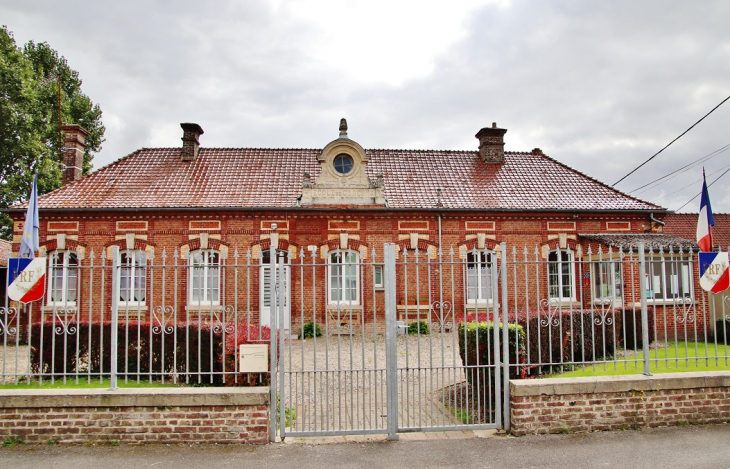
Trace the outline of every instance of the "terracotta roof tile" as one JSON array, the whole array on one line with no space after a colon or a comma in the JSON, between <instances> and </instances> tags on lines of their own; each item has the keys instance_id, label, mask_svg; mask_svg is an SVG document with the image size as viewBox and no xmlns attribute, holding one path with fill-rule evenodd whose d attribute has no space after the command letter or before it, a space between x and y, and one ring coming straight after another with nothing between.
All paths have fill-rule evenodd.
<instances>
[{"instance_id":1,"label":"terracotta roof tile","mask_svg":"<svg viewBox=\"0 0 730 469\"><path fill-rule=\"evenodd\" d=\"M666 216L664 220L665 226L663 231L667 234L692 240L696 240L696 232L698 213L686 213L678 214L674 213ZM720 213L713 214L715 223L713 230L713 243L715 248L721 247L724 251L730 249L730 214L725 214Z\"/></svg>"},{"instance_id":2,"label":"terracotta roof tile","mask_svg":"<svg viewBox=\"0 0 730 469\"><path fill-rule=\"evenodd\" d=\"M40 209L66 208L122 208L195 207L212 208L235 207L295 207L305 171L315 180L320 172L317 149L265 149L201 148L198 157L192 162L180 162L180 148L140 149L78 181L38 198ZM504 165L482 163L476 151L383 150L365 150L370 157L366 172L373 182L378 174L383 174L387 199L392 208L436 208L438 200L437 189L441 188L441 201L446 209L584 210L632 210L663 211L661 207L629 196L541 154L506 152Z\"/></svg>"}]
</instances>

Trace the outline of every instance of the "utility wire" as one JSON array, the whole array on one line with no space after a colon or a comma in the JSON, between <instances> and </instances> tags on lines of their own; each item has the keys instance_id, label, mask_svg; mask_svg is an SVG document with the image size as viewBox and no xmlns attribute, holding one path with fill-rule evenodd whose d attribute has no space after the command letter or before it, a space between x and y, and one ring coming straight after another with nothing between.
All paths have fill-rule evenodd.
<instances>
[{"instance_id":1,"label":"utility wire","mask_svg":"<svg viewBox=\"0 0 730 469\"><path fill-rule=\"evenodd\" d=\"M643 189L667 178L672 179L678 175L694 167L711 159L729 149L730 149L730 143L710 153L680 168L661 177L643 185L628 192L630 194L637 192L637 195L644 192L649 189L642 190Z\"/></svg>"},{"instance_id":2,"label":"utility wire","mask_svg":"<svg viewBox=\"0 0 730 469\"><path fill-rule=\"evenodd\" d=\"M669 193L655 199L653 199L657 201L660 200L677 193L687 188L695 185L702 181L702 179L698 179L698 180L690 182L690 183L678 189L673 192ZM710 174L711 176L718 173L724 169L729 168L730 168L730 164L722 167Z\"/></svg>"},{"instance_id":3,"label":"utility wire","mask_svg":"<svg viewBox=\"0 0 730 469\"><path fill-rule=\"evenodd\" d=\"M695 196L680 207L675 210L675 212L679 211L699 196L701 195L701 192L695 195ZM730 167L726 171L711 183L708 185L708 189L710 187L721 178L730 171Z\"/></svg>"},{"instance_id":4,"label":"utility wire","mask_svg":"<svg viewBox=\"0 0 730 469\"><path fill-rule=\"evenodd\" d=\"M728 100L730 100L730 95L721 102L710 111L681 134L664 147L649 158L613 184L615 186L622 181L653 159L676 141L683 136L702 121Z\"/></svg>"}]
</instances>

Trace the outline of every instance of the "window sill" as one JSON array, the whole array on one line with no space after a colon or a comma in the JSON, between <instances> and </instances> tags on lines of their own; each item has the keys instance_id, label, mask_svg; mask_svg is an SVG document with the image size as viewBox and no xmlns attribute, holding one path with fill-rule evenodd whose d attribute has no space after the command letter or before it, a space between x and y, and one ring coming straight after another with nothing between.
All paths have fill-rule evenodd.
<instances>
[{"instance_id":1,"label":"window sill","mask_svg":"<svg viewBox=\"0 0 730 469\"><path fill-rule=\"evenodd\" d=\"M214 311L221 311L225 308L219 304L215 304L206 303L208 304L193 305L189 305L185 307L185 311L188 313L209 312Z\"/></svg>"},{"instance_id":2,"label":"window sill","mask_svg":"<svg viewBox=\"0 0 730 469\"><path fill-rule=\"evenodd\" d=\"M67 308L70 309L76 310L77 307L75 303L66 303L68 304L50 305L46 305L42 307L42 311L45 313L61 312L62 314Z\"/></svg>"},{"instance_id":3,"label":"window sill","mask_svg":"<svg viewBox=\"0 0 730 469\"><path fill-rule=\"evenodd\" d=\"M647 306L678 306L691 305L693 306L698 304L698 301L694 299L690 299L686 304L684 301L666 300L653 300L647 299ZM634 307L641 307L641 302L635 302L628 304Z\"/></svg>"},{"instance_id":4,"label":"window sill","mask_svg":"<svg viewBox=\"0 0 730 469\"><path fill-rule=\"evenodd\" d=\"M363 311L363 306L359 304L340 303L338 304L327 304L327 311L332 312L341 311L341 312L353 310L352 311Z\"/></svg>"}]
</instances>

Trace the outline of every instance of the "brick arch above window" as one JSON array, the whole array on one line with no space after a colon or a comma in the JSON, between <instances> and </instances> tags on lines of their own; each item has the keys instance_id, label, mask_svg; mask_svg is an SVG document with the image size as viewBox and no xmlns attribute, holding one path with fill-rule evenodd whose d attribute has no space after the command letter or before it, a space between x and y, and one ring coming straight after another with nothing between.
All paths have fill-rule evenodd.
<instances>
[{"instance_id":1,"label":"brick arch above window","mask_svg":"<svg viewBox=\"0 0 730 469\"><path fill-rule=\"evenodd\" d=\"M438 244L434 241L419 238L417 245L419 251L423 251L429 249L429 247L438 248ZM405 238L396 242L399 251L403 251L403 249L411 250L411 244L410 239Z\"/></svg>"},{"instance_id":2,"label":"brick arch above window","mask_svg":"<svg viewBox=\"0 0 730 469\"><path fill-rule=\"evenodd\" d=\"M369 245L357 239L348 238L347 249L355 251L362 251L363 248L366 249L370 246ZM327 241L326 245L328 250L340 250L340 239L332 239Z\"/></svg>"},{"instance_id":3,"label":"brick arch above window","mask_svg":"<svg viewBox=\"0 0 730 469\"><path fill-rule=\"evenodd\" d=\"M191 251L195 251L201 249L200 238L195 238L182 243L177 246L181 257L186 257ZM210 238L208 240L208 249L211 250L219 251L222 258L227 258L230 247L228 244L218 239Z\"/></svg>"},{"instance_id":4,"label":"brick arch above window","mask_svg":"<svg viewBox=\"0 0 730 469\"><path fill-rule=\"evenodd\" d=\"M548 251L553 251L559 249L559 239L553 239L542 243L540 246L547 247ZM566 247L575 252L579 245L579 244L576 240L568 238L566 241ZM565 251L565 248L561 248L561 250Z\"/></svg>"},{"instance_id":5,"label":"brick arch above window","mask_svg":"<svg viewBox=\"0 0 730 469\"><path fill-rule=\"evenodd\" d=\"M148 251L156 247L156 245L148 242L143 239L135 239L133 250L139 250ZM106 245L105 249L115 246L119 246L120 250L126 250L127 246L126 239L120 239L112 242Z\"/></svg>"},{"instance_id":6,"label":"brick arch above window","mask_svg":"<svg viewBox=\"0 0 730 469\"><path fill-rule=\"evenodd\" d=\"M85 249L88 246L84 243L81 243L75 240L70 239L66 239L65 243L66 245L65 250L77 251L80 247ZM44 249L48 252L57 250L58 248L57 239L52 239L41 243L39 243L39 248Z\"/></svg>"},{"instance_id":7,"label":"brick arch above window","mask_svg":"<svg viewBox=\"0 0 730 469\"><path fill-rule=\"evenodd\" d=\"M251 247L258 246L262 251L267 250L271 248L271 240L267 238L266 239L262 239L251 244ZM290 246L296 248L293 244L289 243L289 241L285 239L279 238L278 242L278 246L276 246L276 250L290 250Z\"/></svg>"}]
</instances>

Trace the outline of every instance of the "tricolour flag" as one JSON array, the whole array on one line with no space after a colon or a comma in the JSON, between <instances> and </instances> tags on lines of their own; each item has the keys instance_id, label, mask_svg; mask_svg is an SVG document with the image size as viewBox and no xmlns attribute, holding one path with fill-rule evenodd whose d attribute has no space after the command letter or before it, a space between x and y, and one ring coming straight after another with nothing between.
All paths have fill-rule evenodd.
<instances>
[{"instance_id":1,"label":"tricolour flag","mask_svg":"<svg viewBox=\"0 0 730 469\"><path fill-rule=\"evenodd\" d=\"M711 207L708 190L703 169L703 186L702 190L699 216L696 230L697 242L702 252L712 252L712 226L714 226L714 220Z\"/></svg>"},{"instance_id":2,"label":"tricolour flag","mask_svg":"<svg viewBox=\"0 0 730 469\"><path fill-rule=\"evenodd\" d=\"M19 254L20 257L34 257L35 253L39 250L39 218L37 200L37 173L34 177L31 194L28 203L28 208L26 214L23 235L20 243Z\"/></svg>"}]
</instances>

